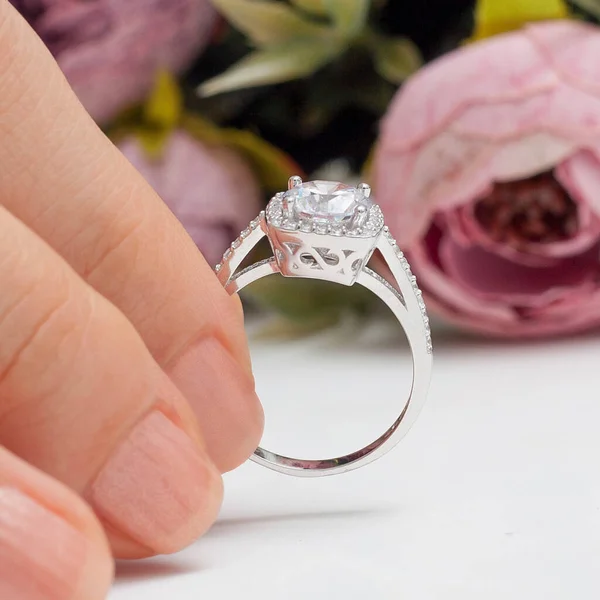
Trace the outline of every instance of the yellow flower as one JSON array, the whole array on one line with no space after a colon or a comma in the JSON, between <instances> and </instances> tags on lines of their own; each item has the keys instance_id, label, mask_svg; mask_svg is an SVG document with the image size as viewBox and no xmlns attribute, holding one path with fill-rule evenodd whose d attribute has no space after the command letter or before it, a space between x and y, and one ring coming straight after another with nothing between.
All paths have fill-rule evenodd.
<instances>
[{"instance_id":1,"label":"yellow flower","mask_svg":"<svg viewBox=\"0 0 600 600\"><path fill-rule=\"evenodd\" d=\"M519 29L528 22L568 18L569 12L566 3L562 0L478 0L475 11L475 31L470 41L475 41L510 31Z\"/></svg>"}]
</instances>

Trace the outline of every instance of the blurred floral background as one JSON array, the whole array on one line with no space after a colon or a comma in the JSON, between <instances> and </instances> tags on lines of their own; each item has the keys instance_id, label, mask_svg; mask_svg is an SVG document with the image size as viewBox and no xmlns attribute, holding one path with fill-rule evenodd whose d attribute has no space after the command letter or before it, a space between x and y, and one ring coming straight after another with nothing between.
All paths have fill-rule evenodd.
<instances>
[{"instance_id":1,"label":"blurred floral background","mask_svg":"<svg viewBox=\"0 0 600 600\"><path fill-rule=\"evenodd\" d=\"M292 174L349 181L360 178L372 184L391 230L408 254L432 313L468 331L493 336L525 337L571 333L600 326L600 0L254 0L11 0L51 50L84 106L169 205L210 263L216 264L229 244ZM368 294L307 280L300 285L270 277L249 289L247 301L307 330L332 324L346 313L365 315L376 306Z\"/></svg>"}]
</instances>

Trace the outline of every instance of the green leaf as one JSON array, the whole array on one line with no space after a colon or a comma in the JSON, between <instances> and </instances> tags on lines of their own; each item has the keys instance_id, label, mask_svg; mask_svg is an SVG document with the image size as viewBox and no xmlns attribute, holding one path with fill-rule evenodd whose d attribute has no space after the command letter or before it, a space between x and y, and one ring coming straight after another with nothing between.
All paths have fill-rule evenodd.
<instances>
[{"instance_id":1,"label":"green leaf","mask_svg":"<svg viewBox=\"0 0 600 600\"><path fill-rule=\"evenodd\" d=\"M253 133L248 131L231 128L220 128L196 114L186 114L182 119L180 127L197 139L208 144L229 146L244 156L252 168L263 189L269 192L274 192L286 188L289 177L294 174L303 174L299 166L284 152Z\"/></svg>"},{"instance_id":2,"label":"green leaf","mask_svg":"<svg viewBox=\"0 0 600 600\"><path fill-rule=\"evenodd\" d=\"M573 5L592 16L600 20L600 0L571 0L572 5Z\"/></svg>"},{"instance_id":3,"label":"green leaf","mask_svg":"<svg viewBox=\"0 0 600 600\"><path fill-rule=\"evenodd\" d=\"M148 99L143 106L143 117L145 121L153 126L170 130L176 126L180 118L183 106L183 98L176 79L169 73L164 70L158 73L154 88Z\"/></svg>"},{"instance_id":4,"label":"green leaf","mask_svg":"<svg viewBox=\"0 0 600 600\"><path fill-rule=\"evenodd\" d=\"M200 95L205 97L235 90L284 82L309 76L336 56L343 51L343 46L332 39L318 39L297 40L280 46L261 49L252 53L221 74L203 83L198 89Z\"/></svg>"},{"instance_id":5,"label":"green leaf","mask_svg":"<svg viewBox=\"0 0 600 600\"><path fill-rule=\"evenodd\" d=\"M518 29L527 23L535 21L567 18L569 14L566 3L562 0L478 0L475 11L475 30L471 41L483 39L491 36Z\"/></svg>"},{"instance_id":6,"label":"green leaf","mask_svg":"<svg viewBox=\"0 0 600 600\"><path fill-rule=\"evenodd\" d=\"M275 192L286 188L288 179L292 175L301 173L300 167L285 153L251 132L230 129L224 131L224 138L225 142L243 154L253 169L263 188L271 192Z\"/></svg>"},{"instance_id":7,"label":"green leaf","mask_svg":"<svg viewBox=\"0 0 600 600\"><path fill-rule=\"evenodd\" d=\"M371 0L323 0L324 5L334 21L337 29L345 36L354 36L360 33L366 24L371 3Z\"/></svg>"},{"instance_id":8,"label":"green leaf","mask_svg":"<svg viewBox=\"0 0 600 600\"><path fill-rule=\"evenodd\" d=\"M293 10L290 6L283 3L266 0L212 0L213 3L234 27L242 32L258 46L270 46L287 42L300 37L313 37L328 34L328 28L309 21Z\"/></svg>"},{"instance_id":9,"label":"green leaf","mask_svg":"<svg viewBox=\"0 0 600 600\"><path fill-rule=\"evenodd\" d=\"M182 117L181 127L195 138L208 144L217 145L222 145L224 142L223 132L226 130L220 128L212 122L195 113L187 113Z\"/></svg>"},{"instance_id":10,"label":"green leaf","mask_svg":"<svg viewBox=\"0 0 600 600\"><path fill-rule=\"evenodd\" d=\"M136 136L146 153L153 158L160 157L165 144L174 129L178 126L181 119L183 108L183 98L177 81L168 71L162 71L157 74L156 83L149 97L137 112L137 117L124 116L122 122L117 124L114 131L115 135L119 134L119 129L129 130Z\"/></svg>"},{"instance_id":11,"label":"green leaf","mask_svg":"<svg viewBox=\"0 0 600 600\"><path fill-rule=\"evenodd\" d=\"M422 66L423 60L418 49L409 39L405 38L378 37L373 46L373 50L375 66L377 71L383 78L392 83L399 84L416 71Z\"/></svg>"},{"instance_id":12,"label":"green leaf","mask_svg":"<svg viewBox=\"0 0 600 600\"><path fill-rule=\"evenodd\" d=\"M160 158L164 148L170 136L170 131L165 129L160 129L160 130L147 127L140 127L134 130L134 135L138 140L144 151L151 159Z\"/></svg>"},{"instance_id":13,"label":"green leaf","mask_svg":"<svg viewBox=\"0 0 600 600\"><path fill-rule=\"evenodd\" d=\"M312 13L319 16L327 16L328 12L324 4L324 0L291 0L291 3L298 8L307 12Z\"/></svg>"}]
</instances>

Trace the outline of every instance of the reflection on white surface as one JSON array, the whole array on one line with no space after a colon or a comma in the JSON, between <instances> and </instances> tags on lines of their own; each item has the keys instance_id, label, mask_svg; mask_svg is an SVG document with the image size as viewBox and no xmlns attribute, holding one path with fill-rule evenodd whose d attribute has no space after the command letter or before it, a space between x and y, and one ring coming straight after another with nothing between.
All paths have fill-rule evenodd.
<instances>
[{"instance_id":1,"label":"reflection on white surface","mask_svg":"<svg viewBox=\"0 0 600 600\"><path fill-rule=\"evenodd\" d=\"M401 600L531 600L595 599L600 585L600 359L600 337L517 345L437 337L434 376L429 401L414 429L393 452L372 465L343 476L309 480L286 477L249 463L226 477L226 498L220 521L204 539L178 555L123 567L110 600L218 599L271 600ZM274 448L294 451L344 449L354 434L368 438L384 427L394 407L383 397L405 383L408 355L397 348L394 338L367 344L364 352L346 335L337 339L299 341L284 350L261 342L252 347L259 390L266 399L269 429L277 420L283 429L313 433L291 440L274 428L267 433ZM301 381L282 396L281 382L324 360L338 376L330 396L323 401L323 420L316 419L319 398L313 398L301 409ZM360 400L367 379L341 375L352 367L374 371L382 381L365 406ZM289 373L268 374L273 358L289 356ZM337 430L333 428L340 398L349 412Z\"/></svg>"}]
</instances>

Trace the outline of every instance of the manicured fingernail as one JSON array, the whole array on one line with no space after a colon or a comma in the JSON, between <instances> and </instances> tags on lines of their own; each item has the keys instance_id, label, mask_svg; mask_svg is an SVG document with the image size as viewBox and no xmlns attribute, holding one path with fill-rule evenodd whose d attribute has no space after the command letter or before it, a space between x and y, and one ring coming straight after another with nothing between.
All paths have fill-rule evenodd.
<instances>
[{"instance_id":1,"label":"manicured fingernail","mask_svg":"<svg viewBox=\"0 0 600 600\"><path fill-rule=\"evenodd\" d=\"M264 419L262 407L255 392L253 380L216 338L210 337L202 340L186 352L168 371L170 377L187 399L196 414L205 439L208 451L212 459L222 472L233 469L246 460L258 445L262 434Z\"/></svg>"},{"instance_id":2,"label":"manicured fingernail","mask_svg":"<svg viewBox=\"0 0 600 600\"><path fill-rule=\"evenodd\" d=\"M201 535L212 523L218 513L222 493L220 475L206 454L188 435L161 412L153 411L136 426L109 459L90 488L88 499L100 517L112 527L159 554L177 551Z\"/></svg>"},{"instance_id":3,"label":"manicured fingernail","mask_svg":"<svg viewBox=\"0 0 600 600\"><path fill-rule=\"evenodd\" d=\"M14 600L62 600L73 597L79 583L88 553L89 543L82 534L63 519L15 488L0 487L0 598Z\"/></svg>"}]
</instances>

